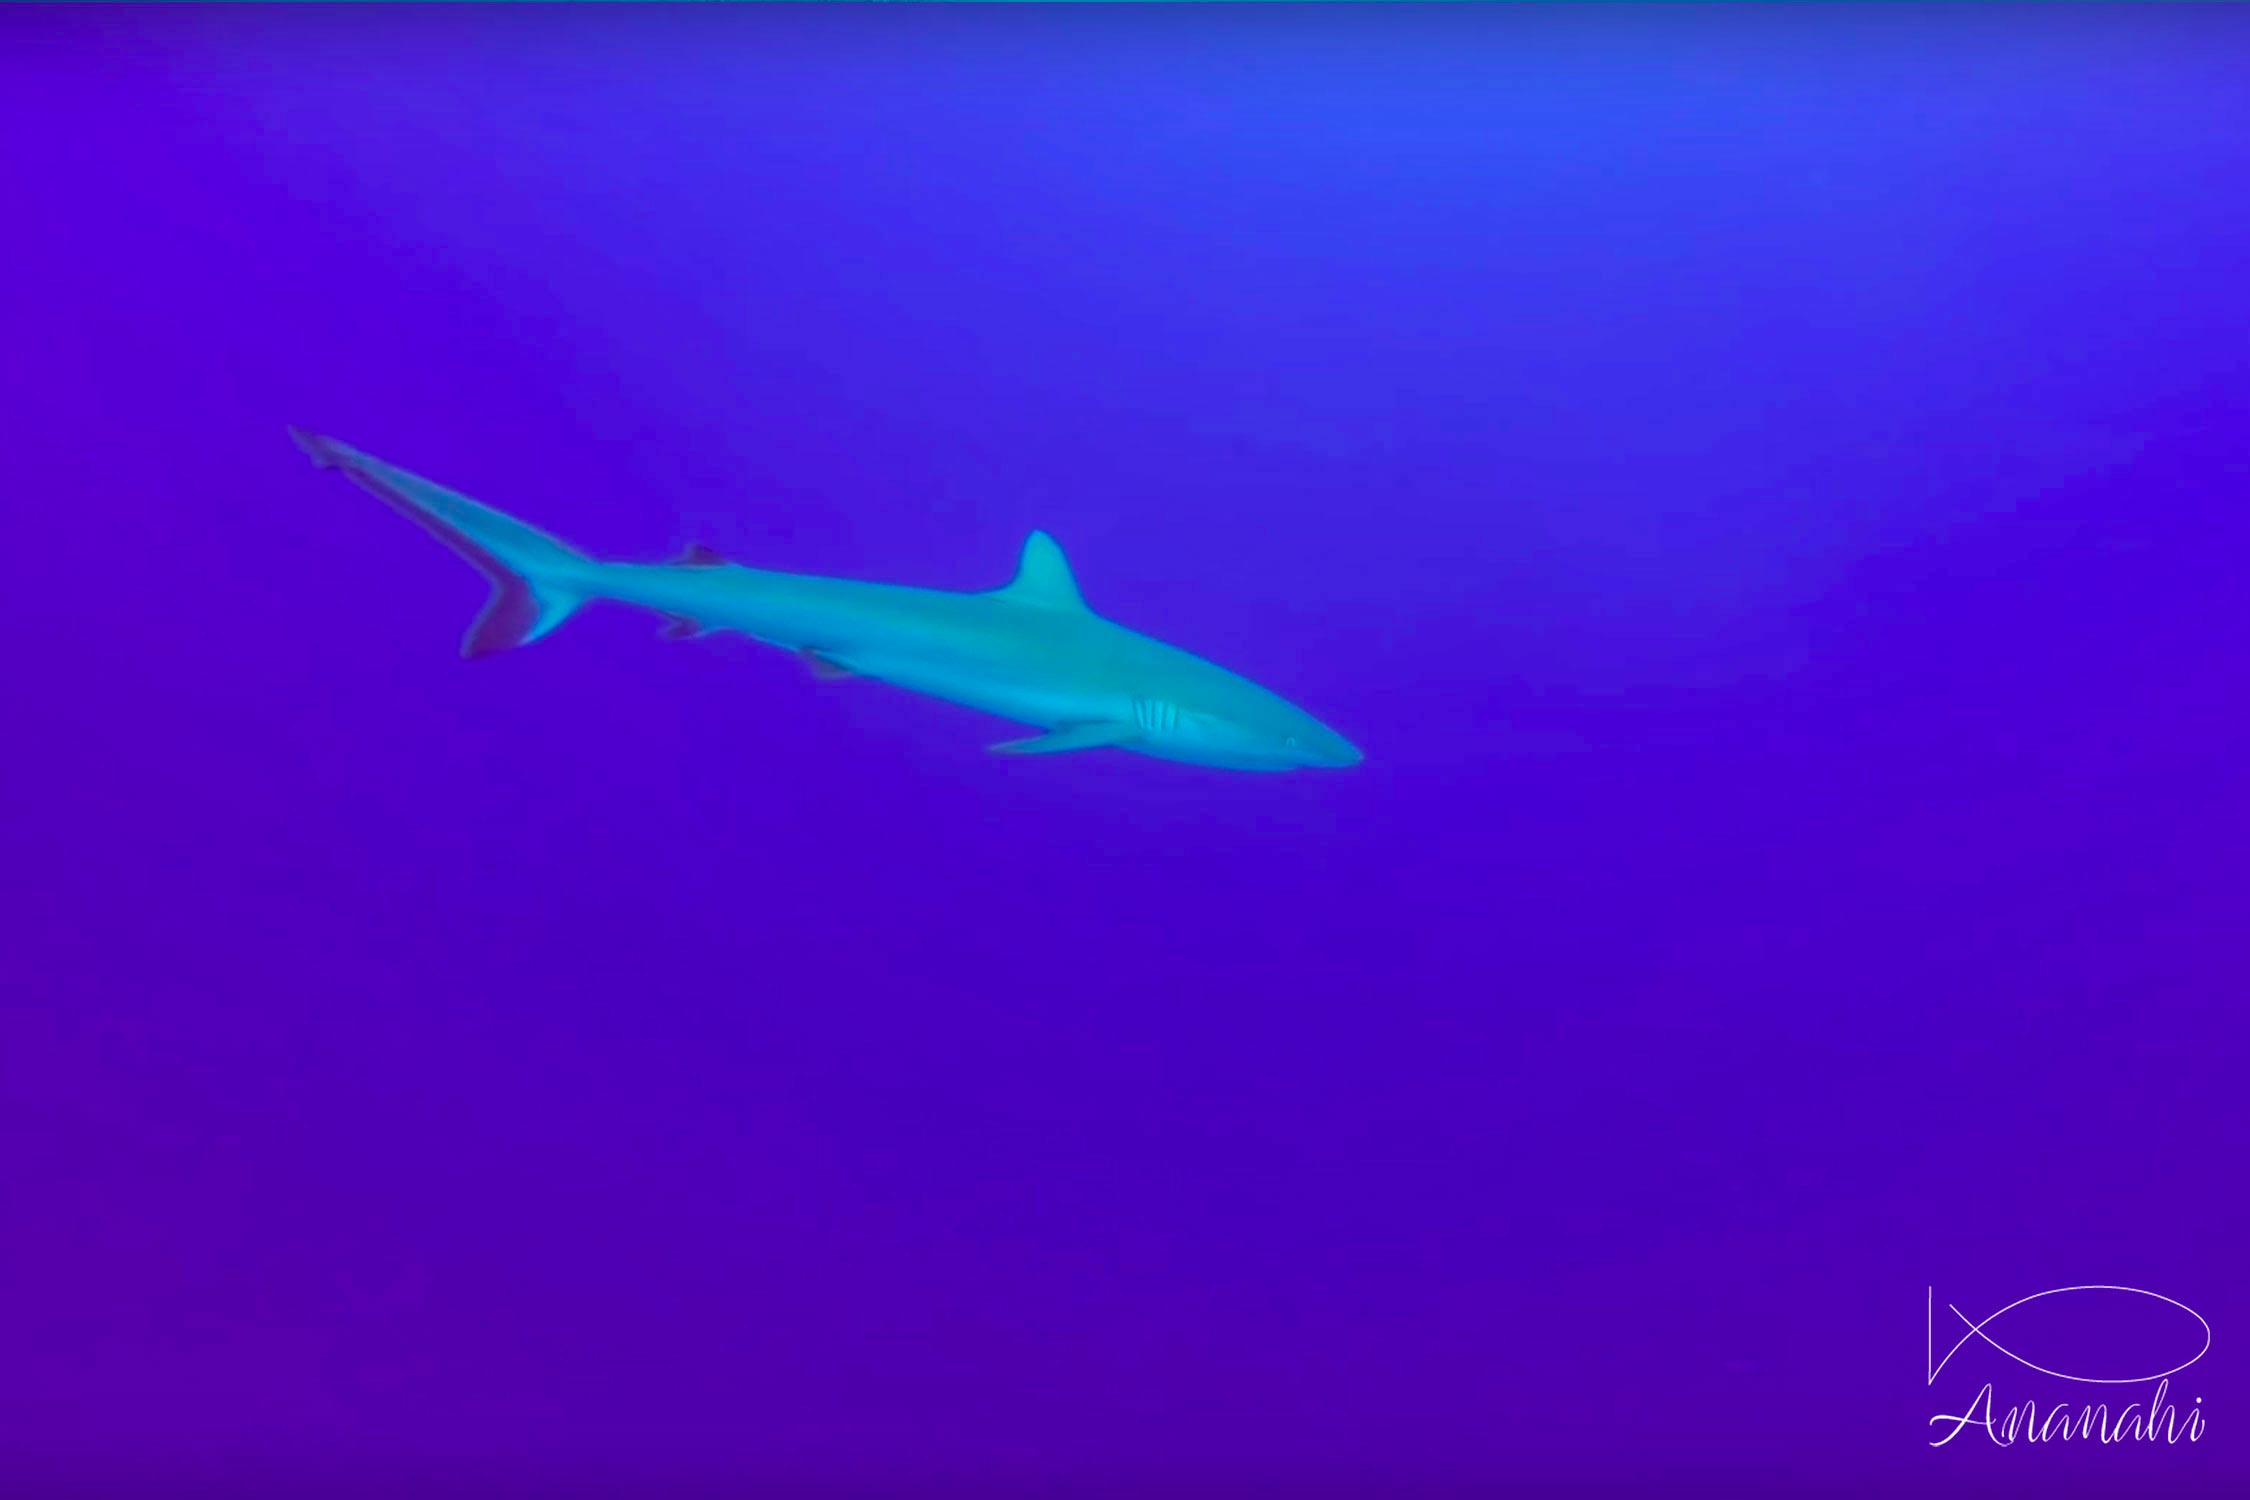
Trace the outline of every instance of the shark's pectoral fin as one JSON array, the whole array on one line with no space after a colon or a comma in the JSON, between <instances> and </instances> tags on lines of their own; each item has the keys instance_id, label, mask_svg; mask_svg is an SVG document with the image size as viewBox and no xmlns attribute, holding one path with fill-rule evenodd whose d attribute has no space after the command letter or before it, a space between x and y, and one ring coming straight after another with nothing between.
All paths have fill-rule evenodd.
<instances>
[{"instance_id":1,"label":"shark's pectoral fin","mask_svg":"<svg viewBox=\"0 0 2250 1500\"><path fill-rule=\"evenodd\" d=\"M1133 739L1140 731L1135 724L1120 722L1093 722L1063 726L1043 735L995 744L989 748L997 754L1051 754L1117 745Z\"/></svg>"},{"instance_id":2,"label":"shark's pectoral fin","mask_svg":"<svg viewBox=\"0 0 2250 1500\"><path fill-rule=\"evenodd\" d=\"M806 647L798 649L797 653L818 680L827 681L846 679L858 676L856 672L813 648Z\"/></svg>"}]
</instances>

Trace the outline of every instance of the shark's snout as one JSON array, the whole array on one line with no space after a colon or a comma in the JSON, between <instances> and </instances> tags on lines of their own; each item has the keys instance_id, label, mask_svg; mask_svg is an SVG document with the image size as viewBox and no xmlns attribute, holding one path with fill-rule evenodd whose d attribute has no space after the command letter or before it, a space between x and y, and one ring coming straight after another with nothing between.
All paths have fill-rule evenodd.
<instances>
[{"instance_id":1,"label":"shark's snout","mask_svg":"<svg viewBox=\"0 0 2250 1500\"><path fill-rule=\"evenodd\" d=\"M1358 748L1340 735L1322 726L1316 731L1292 737L1287 743L1300 764L1307 767L1329 769L1351 768L1362 763L1364 756Z\"/></svg>"}]
</instances>

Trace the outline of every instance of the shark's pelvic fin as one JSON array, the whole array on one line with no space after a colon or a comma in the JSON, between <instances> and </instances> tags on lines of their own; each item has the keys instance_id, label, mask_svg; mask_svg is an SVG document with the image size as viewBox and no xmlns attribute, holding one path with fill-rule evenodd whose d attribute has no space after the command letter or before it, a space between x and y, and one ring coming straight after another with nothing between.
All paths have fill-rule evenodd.
<instances>
[{"instance_id":1,"label":"shark's pelvic fin","mask_svg":"<svg viewBox=\"0 0 2250 1500\"><path fill-rule=\"evenodd\" d=\"M1022 602L1050 607L1082 610L1086 608L1068 563L1059 545L1045 531L1033 531L1025 542L1015 577L1007 586L995 592L1001 596Z\"/></svg>"},{"instance_id":2,"label":"shark's pelvic fin","mask_svg":"<svg viewBox=\"0 0 2250 1500\"><path fill-rule=\"evenodd\" d=\"M462 641L462 655L476 658L541 638L567 619L585 600L584 584L594 565L589 558L546 533L473 500L327 438L292 427L291 436L318 466L339 468L355 482L442 541L489 578L494 591Z\"/></svg>"},{"instance_id":3,"label":"shark's pelvic fin","mask_svg":"<svg viewBox=\"0 0 2250 1500\"><path fill-rule=\"evenodd\" d=\"M1044 735L994 744L989 748L997 754L1049 754L1119 745L1134 738L1140 732L1137 725L1120 722L1093 722L1060 727Z\"/></svg>"}]
</instances>

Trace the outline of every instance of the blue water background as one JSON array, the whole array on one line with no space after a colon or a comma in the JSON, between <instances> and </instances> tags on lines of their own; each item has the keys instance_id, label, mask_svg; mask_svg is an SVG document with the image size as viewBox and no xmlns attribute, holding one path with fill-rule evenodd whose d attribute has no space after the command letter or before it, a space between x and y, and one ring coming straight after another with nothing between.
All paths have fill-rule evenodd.
<instances>
[{"instance_id":1,"label":"blue water background","mask_svg":"<svg viewBox=\"0 0 2250 1500\"><path fill-rule=\"evenodd\" d=\"M1710 1492L2241 1493L2243 1167L2250 644L2250 16L2237 9L1477 8L11 11L0 18L0 472L6 475L6 943L0 947L0 1466L86 1484L602 1491L1448 1491L1500 1484ZM535 648L466 664L453 651L483 589L469 570L289 447L285 422L328 432L609 554L655 559L698 539L755 565L973 589L1001 583L1031 527L1061 539L1095 608L1271 684L1366 748L1358 771L1261 779L1102 753L1009 762L982 750L1012 727L733 643L662 643L648 617L597 609ZM1923 1449L1925 1418L1975 1385L2054 1400L1996 1356L1924 1388L1924 1288L1969 1308L2086 1280L2159 1289L2212 1320L2215 1352L2175 1385L2221 1415L2210 1440L2163 1451Z\"/></svg>"}]
</instances>

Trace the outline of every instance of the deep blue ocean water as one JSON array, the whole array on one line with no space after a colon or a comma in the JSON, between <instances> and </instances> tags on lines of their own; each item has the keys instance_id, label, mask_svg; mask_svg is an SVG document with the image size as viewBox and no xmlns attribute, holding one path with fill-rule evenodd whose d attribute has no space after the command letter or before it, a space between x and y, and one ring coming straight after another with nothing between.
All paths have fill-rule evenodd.
<instances>
[{"instance_id":1,"label":"deep blue ocean water","mask_svg":"<svg viewBox=\"0 0 2250 1500\"><path fill-rule=\"evenodd\" d=\"M387 1493L2242 1493L2245 1193L2250 479L2250 15L2237 8L870 8L21 10L0 14L0 417L9 706L0 825L0 1492ZM1262 778L1109 754L996 759L1012 727L734 642L661 642L649 617L597 608L532 648L469 663L454 648L484 589L469 570L290 447L286 423L322 430L608 554L656 559L698 539L754 565L973 590L1000 584L1032 527L1059 537L1093 607L1285 692L1367 750L1358 770ZM2170 1388L2211 1415L2199 1443L1927 1446L1928 1420L1993 1381L2001 1404L2109 1398L1971 1347L1934 1383L1921 1346L2021 1295L2087 1282L2160 1291L2209 1320L2213 1350Z\"/></svg>"}]
</instances>

